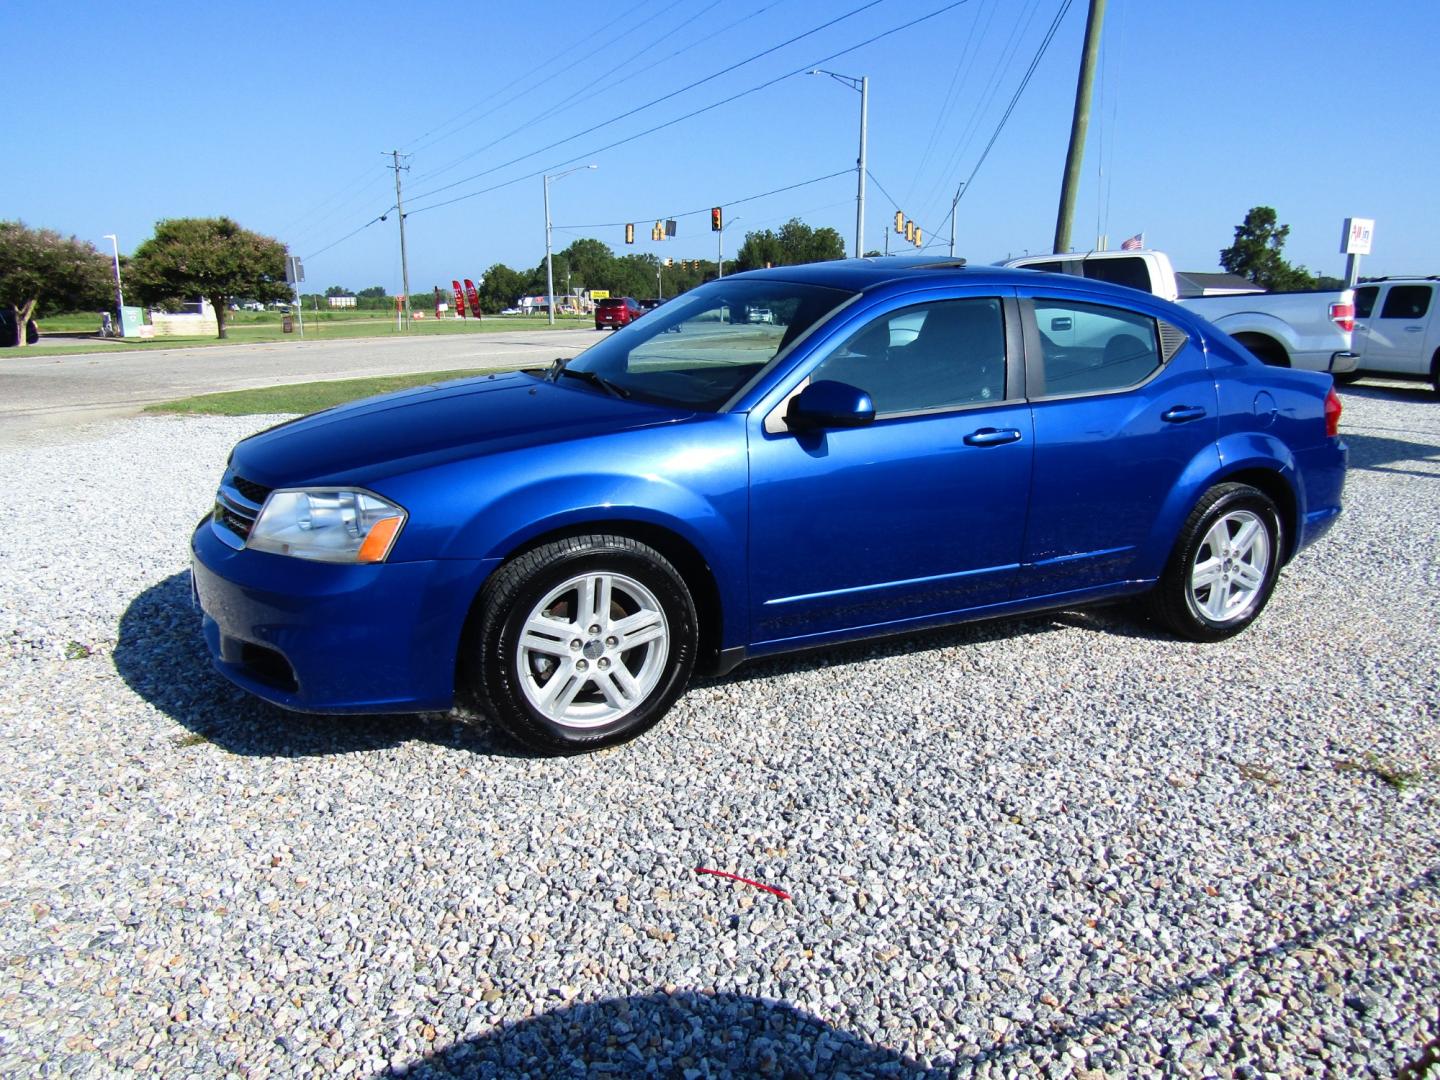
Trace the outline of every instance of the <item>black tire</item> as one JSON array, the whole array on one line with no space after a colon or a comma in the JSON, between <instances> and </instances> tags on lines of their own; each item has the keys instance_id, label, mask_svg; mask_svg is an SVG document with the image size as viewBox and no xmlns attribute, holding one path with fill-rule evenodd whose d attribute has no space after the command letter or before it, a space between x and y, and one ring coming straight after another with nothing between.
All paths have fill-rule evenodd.
<instances>
[{"instance_id":1,"label":"black tire","mask_svg":"<svg viewBox=\"0 0 1440 1080\"><path fill-rule=\"evenodd\" d=\"M483 589L462 660L462 690L511 737L531 750L546 754L571 754L601 749L631 740L656 724L685 689L694 666L699 626L693 601L682 577L659 552L631 538L609 535L582 535L546 544L514 558L497 570ZM597 632L568 658L554 660L532 653L521 659L521 634L530 618L553 592L582 575L606 576L616 588L606 618L632 618L641 612L624 607L637 593L656 603L664 638L611 652L615 640ZM568 723L545 714L531 696L544 696L551 680L563 677L581 685L572 707L597 711L600 716ZM618 685L621 664L630 676L640 675L641 697L610 721L603 714L616 710L597 679L607 678L613 691ZM574 591L544 610L549 618L562 609L578 620L583 597ZM586 637L587 627L576 627L576 642ZM608 677L598 668L614 664ZM572 669L588 665L586 675Z\"/></svg>"},{"instance_id":2,"label":"black tire","mask_svg":"<svg viewBox=\"0 0 1440 1080\"><path fill-rule=\"evenodd\" d=\"M1437 395L1440 395L1440 350L1438 350L1432 359L1432 364L1430 374L1430 382L1432 391Z\"/></svg>"},{"instance_id":3,"label":"black tire","mask_svg":"<svg viewBox=\"0 0 1440 1080\"><path fill-rule=\"evenodd\" d=\"M1274 501L1258 489L1241 483L1223 483L1206 492L1187 519L1164 572L1147 598L1150 615L1178 636L1197 642L1214 642L1236 635L1249 626L1264 608L1273 592L1283 555L1283 538L1279 513ZM1233 558L1213 550L1210 531L1224 519L1227 529L1255 521L1264 532L1265 564L1257 582L1233 611L1216 617L1201 604L1200 593L1222 605L1232 598L1231 589L1241 589L1241 577L1260 560L1252 547L1245 558ZM1214 558L1227 575L1223 584L1207 585L1199 583L1200 573L1192 580L1192 571L1200 571L1201 555L1208 551L1207 563ZM1213 591L1224 587L1223 595Z\"/></svg>"}]
</instances>

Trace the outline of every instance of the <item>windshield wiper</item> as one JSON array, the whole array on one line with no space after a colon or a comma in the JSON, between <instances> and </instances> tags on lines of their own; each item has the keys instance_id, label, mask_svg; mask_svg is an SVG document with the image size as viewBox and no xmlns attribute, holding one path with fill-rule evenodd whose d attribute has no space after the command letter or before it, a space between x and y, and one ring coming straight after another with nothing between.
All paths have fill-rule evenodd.
<instances>
[{"instance_id":1,"label":"windshield wiper","mask_svg":"<svg viewBox=\"0 0 1440 1080\"><path fill-rule=\"evenodd\" d=\"M593 386L597 387L618 398L626 399L632 396L628 390L592 371L579 369L573 369L558 362L554 377L557 382L560 376L568 376L580 379Z\"/></svg>"}]
</instances>

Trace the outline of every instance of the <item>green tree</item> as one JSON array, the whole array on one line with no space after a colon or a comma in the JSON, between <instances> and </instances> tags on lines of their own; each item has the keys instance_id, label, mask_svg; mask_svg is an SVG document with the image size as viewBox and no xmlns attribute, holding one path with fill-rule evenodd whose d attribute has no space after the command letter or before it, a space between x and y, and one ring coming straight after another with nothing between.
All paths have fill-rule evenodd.
<instances>
[{"instance_id":1,"label":"green tree","mask_svg":"<svg viewBox=\"0 0 1440 1080\"><path fill-rule=\"evenodd\" d=\"M1273 291L1299 290L1316 287L1316 279L1303 267L1291 266L1283 257L1282 250L1291 228L1287 225L1278 225L1277 211L1267 206L1256 206L1249 211L1241 225L1236 226L1233 244L1220 252L1219 262L1226 271L1245 277L1256 284Z\"/></svg>"},{"instance_id":2,"label":"green tree","mask_svg":"<svg viewBox=\"0 0 1440 1080\"><path fill-rule=\"evenodd\" d=\"M45 229L32 229L17 221L0 221L0 300L10 311L17 333L17 345L26 345L25 329L34 316L66 311L107 309L114 298L114 279L111 259L96 250L92 244Z\"/></svg>"},{"instance_id":3,"label":"green tree","mask_svg":"<svg viewBox=\"0 0 1440 1080\"><path fill-rule=\"evenodd\" d=\"M617 261L611 249L605 243L593 238L582 238L575 241L555 257L556 269L557 291L561 291L563 278L559 269L561 259L565 262L570 270L572 290L613 288L613 277Z\"/></svg>"},{"instance_id":4,"label":"green tree","mask_svg":"<svg viewBox=\"0 0 1440 1080\"><path fill-rule=\"evenodd\" d=\"M324 297L348 296L353 295L348 289L343 286L337 285L332 285L325 290ZM383 295L383 289L381 294Z\"/></svg>"},{"instance_id":5,"label":"green tree","mask_svg":"<svg viewBox=\"0 0 1440 1080\"><path fill-rule=\"evenodd\" d=\"M219 338L227 338L226 318L231 298L244 297L268 302L291 298L292 290L284 279L286 248L277 240L244 229L227 217L170 219L157 222L155 235L139 246L132 259L131 272L142 298L151 303L205 297L215 310Z\"/></svg>"},{"instance_id":6,"label":"green tree","mask_svg":"<svg viewBox=\"0 0 1440 1080\"><path fill-rule=\"evenodd\" d=\"M526 279L521 273L501 263L496 263L488 269L477 286L477 293L483 312L493 314L506 308L514 306L517 299L526 292Z\"/></svg>"},{"instance_id":7,"label":"green tree","mask_svg":"<svg viewBox=\"0 0 1440 1080\"><path fill-rule=\"evenodd\" d=\"M735 270L740 271L762 268L768 264L773 266L792 265L841 259L845 258L845 242L835 229L828 227L814 228L793 217L777 232L766 230L748 233L735 259Z\"/></svg>"}]
</instances>

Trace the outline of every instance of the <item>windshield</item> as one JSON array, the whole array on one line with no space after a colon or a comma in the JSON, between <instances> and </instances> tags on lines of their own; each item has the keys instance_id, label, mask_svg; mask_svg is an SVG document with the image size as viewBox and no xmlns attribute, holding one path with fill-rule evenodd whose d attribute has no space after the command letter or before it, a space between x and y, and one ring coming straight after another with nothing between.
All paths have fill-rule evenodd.
<instances>
[{"instance_id":1,"label":"windshield","mask_svg":"<svg viewBox=\"0 0 1440 1080\"><path fill-rule=\"evenodd\" d=\"M810 327L853 295L847 291L782 281L719 279L679 296L574 358L567 366L572 371L592 372L624 394L640 400L713 412Z\"/></svg>"}]
</instances>

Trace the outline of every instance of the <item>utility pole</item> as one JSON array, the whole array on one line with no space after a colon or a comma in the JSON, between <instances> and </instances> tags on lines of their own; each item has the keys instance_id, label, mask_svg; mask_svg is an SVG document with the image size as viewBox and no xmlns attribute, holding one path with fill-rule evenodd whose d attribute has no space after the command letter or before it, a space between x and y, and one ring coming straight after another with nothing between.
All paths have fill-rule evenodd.
<instances>
[{"instance_id":1,"label":"utility pole","mask_svg":"<svg viewBox=\"0 0 1440 1080\"><path fill-rule=\"evenodd\" d=\"M1053 248L1057 254L1069 251L1075 201L1079 184L1091 101L1094 71L1098 54L1106 0L1089 0L1089 9L1067 155Z\"/></svg>"},{"instance_id":2,"label":"utility pole","mask_svg":"<svg viewBox=\"0 0 1440 1080\"><path fill-rule=\"evenodd\" d=\"M860 119L859 152L857 163L857 212L854 257L861 258L864 254L865 181L867 168L868 88L868 76L857 77L840 74L824 69L812 69L810 75L826 75L837 81L849 86L860 94L861 100Z\"/></svg>"},{"instance_id":3,"label":"utility pole","mask_svg":"<svg viewBox=\"0 0 1440 1080\"><path fill-rule=\"evenodd\" d=\"M865 186L867 163L868 89L868 76L862 76L860 82L861 108L859 154L857 166L858 180L856 237L854 258L862 258L864 254Z\"/></svg>"},{"instance_id":4,"label":"utility pole","mask_svg":"<svg viewBox=\"0 0 1440 1080\"><path fill-rule=\"evenodd\" d=\"M956 219L959 199L965 185L963 180L957 187L955 194L952 200L952 208L950 218L949 254L952 259L955 255L956 241Z\"/></svg>"},{"instance_id":5,"label":"utility pole","mask_svg":"<svg viewBox=\"0 0 1440 1080\"><path fill-rule=\"evenodd\" d=\"M395 175L396 197L396 208L399 221L399 232L402 267L402 287L404 292L403 303L404 327L409 328L411 315L408 276L408 263L406 249L403 203L402 199L400 175L402 168L408 171L408 166L401 166L399 151L394 149L391 153Z\"/></svg>"}]
</instances>

